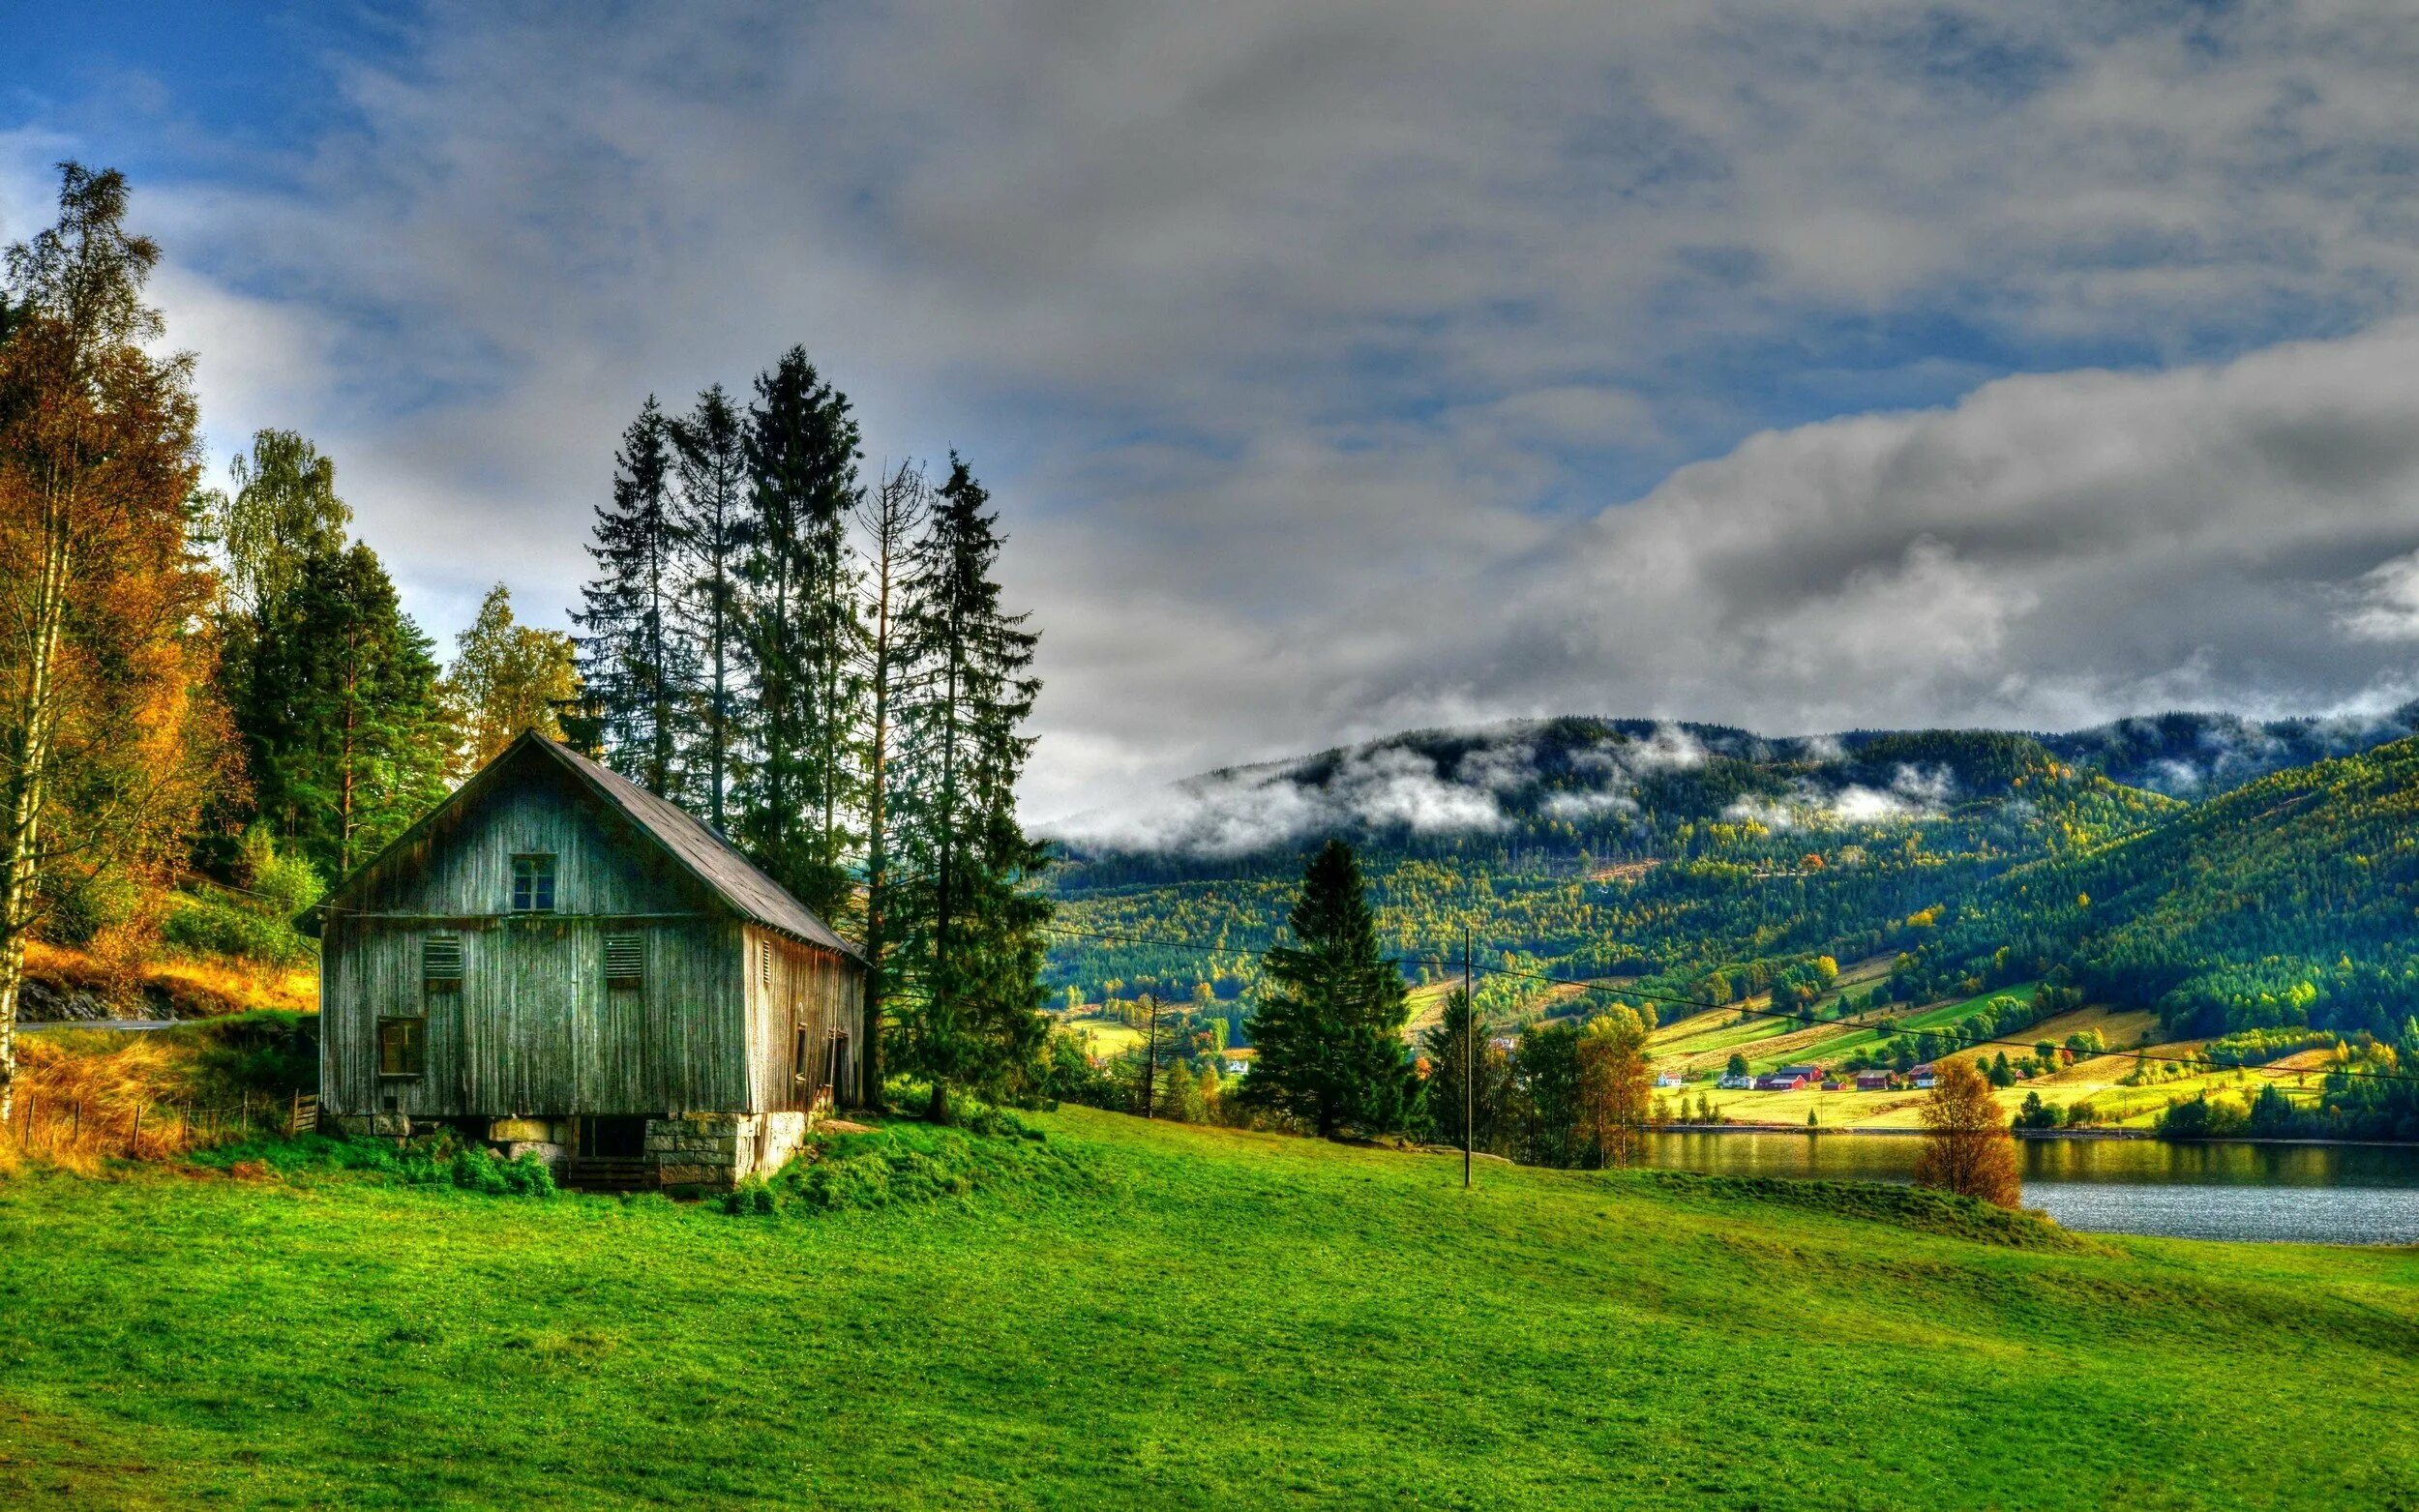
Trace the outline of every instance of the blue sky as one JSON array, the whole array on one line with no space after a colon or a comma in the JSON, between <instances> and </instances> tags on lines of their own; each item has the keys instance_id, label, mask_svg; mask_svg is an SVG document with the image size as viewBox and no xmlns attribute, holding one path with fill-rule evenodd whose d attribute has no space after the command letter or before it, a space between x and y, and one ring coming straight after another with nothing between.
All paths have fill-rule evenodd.
<instances>
[{"instance_id":1,"label":"blue sky","mask_svg":"<svg viewBox=\"0 0 2419 1512\"><path fill-rule=\"evenodd\" d=\"M1045 634L1035 813L1086 807L1182 772L1412 726L1566 711L1715 719L1777 730L1926 722L2063 725L2181 704L2355 714L2404 698L2419 609L2419 401L2409 382L2419 19L2365 0L2149 6L1714 0L1687 7L1247 4L1168 7L1016 0L992 7L67 6L17 8L0 53L0 234L35 228L59 157L125 167L168 258L157 287L176 342L195 350L214 467L257 426L300 428L336 455L343 489L426 626L447 637L498 578L527 617L560 624L618 430L649 392L678 406L708 381L744 386L794 341L857 400L872 460L964 451L994 487L1014 538L1005 573Z\"/></svg>"}]
</instances>

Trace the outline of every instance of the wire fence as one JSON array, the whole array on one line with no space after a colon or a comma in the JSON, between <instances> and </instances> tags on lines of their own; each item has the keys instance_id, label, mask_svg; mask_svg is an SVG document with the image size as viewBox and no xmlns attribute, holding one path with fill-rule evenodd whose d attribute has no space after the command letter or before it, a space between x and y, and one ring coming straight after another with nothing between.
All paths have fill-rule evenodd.
<instances>
[{"instance_id":1,"label":"wire fence","mask_svg":"<svg viewBox=\"0 0 2419 1512\"><path fill-rule=\"evenodd\" d=\"M7 1123L0 1125L0 1151L19 1157L65 1161L104 1159L158 1160L265 1137L289 1138L316 1130L319 1114L317 1096L299 1092L286 1097L244 1093L233 1103L164 1099L105 1091L66 1097L30 1087L19 1092Z\"/></svg>"}]
</instances>

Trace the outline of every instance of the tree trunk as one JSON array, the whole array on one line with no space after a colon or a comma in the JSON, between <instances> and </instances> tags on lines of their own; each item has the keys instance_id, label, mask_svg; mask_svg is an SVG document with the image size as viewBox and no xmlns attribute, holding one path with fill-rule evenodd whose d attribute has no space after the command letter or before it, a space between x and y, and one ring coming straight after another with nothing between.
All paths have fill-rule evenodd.
<instances>
[{"instance_id":1,"label":"tree trunk","mask_svg":"<svg viewBox=\"0 0 2419 1512\"><path fill-rule=\"evenodd\" d=\"M62 630L70 562L63 502L52 502L46 514L44 569L36 591L32 648L19 697L8 784L8 829L5 872L0 874L0 1124L13 1112L16 1068L15 1032L21 995L25 936L32 920L39 874L41 819L47 790L50 727L56 717L55 663Z\"/></svg>"},{"instance_id":2,"label":"tree trunk","mask_svg":"<svg viewBox=\"0 0 2419 1512\"><path fill-rule=\"evenodd\" d=\"M886 531L880 541L877 570L876 623L872 650L872 723L868 765L868 800L865 952L867 964L861 1053L861 1094L869 1106L880 1107L883 1099L881 1026L886 989L885 975L888 875L886 779L891 665L890 627L893 549Z\"/></svg>"}]
</instances>

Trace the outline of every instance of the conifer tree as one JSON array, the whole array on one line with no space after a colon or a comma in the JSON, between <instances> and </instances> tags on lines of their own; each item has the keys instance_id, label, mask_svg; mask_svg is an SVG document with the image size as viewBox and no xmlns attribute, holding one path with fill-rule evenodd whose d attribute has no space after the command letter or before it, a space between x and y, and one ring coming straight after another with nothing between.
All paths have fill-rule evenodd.
<instances>
[{"instance_id":1,"label":"conifer tree","mask_svg":"<svg viewBox=\"0 0 2419 1512\"><path fill-rule=\"evenodd\" d=\"M1039 977L1049 905L1029 884L1046 859L1044 847L1026 838L1015 813L1015 789L1032 743L1023 730L1040 685L1030 672L1037 637L1004 610L993 574L1001 543L985 490L954 453L948 479L937 494L929 526L910 554L901 635L917 671L911 693L900 708L897 784L899 903L894 918L899 993L893 997L907 1068L930 1079L932 1116L947 1119L951 1086L1014 1090L1033 1072L1044 1038Z\"/></svg>"},{"instance_id":2,"label":"conifer tree","mask_svg":"<svg viewBox=\"0 0 2419 1512\"><path fill-rule=\"evenodd\" d=\"M1246 1102L1308 1123L1322 1137L1400 1129L1409 1106L1411 1073L1400 1033L1408 1013L1407 989L1397 965L1379 954L1375 923L1355 853L1347 842L1331 838L1309 861L1290 922L1292 941L1268 953L1264 994L1246 1031L1259 1052L1240 1093Z\"/></svg>"},{"instance_id":3,"label":"conifer tree","mask_svg":"<svg viewBox=\"0 0 2419 1512\"><path fill-rule=\"evenodd\" d=\"M744 655L741 608L748 483L745 418L718 382L701 393L693 412L671 425L680 484L675 521L684 563L676 607L680 631L695 651L695 784L702 789L704 814L717 831L728 831L727 802L741 722L739 711Z\"/></svg>"},{"instance_id":4,"label":"conifer tree","mask_svg":"<svg viewBox=\"0 0 2419 1512\"><path fill-rule=\"evenodd\" d=\"M358 542L341 550L324 547L309 554L280 599L262 608L236 705L259 812L281 841L299 848L326 876L343 876L442 799L456 742L439 689L430 640L402 610L392 582L372 548Z\"/></svg>"},{"instance_id":5,"label":"conifer tree","mask_svg":"<svg viewBox=\"0 0 2419 1512\"><path fill-rule=\"evenodd\" d=\"M682 797L680 720L690 686L690 656L672 613L679 588L678 537L672 506L672 457L670 428L651 395L622 438L610 503L598 508L589 550L600 575L582 588L585 608L573 614L581 629L582 675L603 717L609 764L659 796Z\"/></svg>"},{"instance_id":6,"label":"conifer tree","mask_svg":"<svg viewBox=\"0 0 2419 1512\"><path fill-rule=\"evenodd\" d=\"M1459 1146L1464 1140L1464 1113L1467 1107L1472 1148L1492 1151L1502 1142L1501 1125L1514 1069L1508 1054L1490 1044L1485 1023L1473 1010L1467 995L1458 986L1449 993L1440 1021L1425 1031L1419 1043L1431 1066L1424 1098L1429 1130L1438 1141Z\"/></svg>"},{"instance_id":7,"label":"conifer tree","mask_svg":"<svg viewBox=\"0 0 2419 1512\"><path fill-rule=\"evenodd\" d=\"M750 515L745 526L746 642L754 682L748 762L741 774L736 837L760 866L819 914L836 923L845 919L853 901L848 863L860 684L854 664L859 638L846 527L857 491L858 430L846 398L821 378L802 348L792 347L759 380L745 446L750 478Z\"/></svg>"}]
</instances>

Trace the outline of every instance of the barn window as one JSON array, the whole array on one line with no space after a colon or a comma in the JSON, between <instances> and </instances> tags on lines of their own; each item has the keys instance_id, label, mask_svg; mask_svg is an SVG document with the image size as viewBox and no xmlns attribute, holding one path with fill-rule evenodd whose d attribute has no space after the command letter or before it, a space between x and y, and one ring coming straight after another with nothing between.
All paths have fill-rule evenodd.
<instances>
[{"instance_id":1,"label":"barn window","mask_svg":"<svg viewBox=\"0 0 2419 1512\"><path fill-rule=\"evenodd\" d=\"M793 1082L799 1084L807 1083L811 1069L809 1029L801 1027L795 1030L793 1057Z\"/></svg>"},{"instance_id":2,"label":"barn window","mask_svg":"<svg viewBox=\"0 0 2419 1512\"><path fill-rule=\"evenodd\" d=\"M513 857L512 911L551 912L554 909L555 857L550 854L525 854Z\"/></svg>"},{"instance_id":3,"label":"barn window","mask_svg":"<svg viewBox=\"0 0 2419 1512\"><path fill-rule=\"evenodd\" d=\"M762 941L760 945L760 984L767 989L772 985L773 975L773 950L769 941Z\"/></svg>"},{"instance_id":4,"label":"barn window","mask_svg":"<svg viewBox=\"0 0 2419 1512\"><path fill-rule=\"evenodd\" d=\"M463 978L463 946L460 936L434 936L423 941L423 982L429 992L459 992Z\"/></svg>"},{"instance_id":5,"label":"barn window","mask_svg":"<svg viewBox=\"0 0 2419 1512\"><path fill-rule=\"evenodd\" d=\"M605 975L608 986L632 987L642 985L644 953L642 936L636 934L614 934L604 936Z\"/></svg>"},{"instance_id":6,"label":"barn window","mask_svg":"<svg viewBox=\"0 0 2419 1512\"><path fill-rule=\"evenodd\" d=\"M425 1075L426 1018L414 1017L382 1017L378 1022L379 1076L389 1078L417 1078Z\"/></svg>"}]
</instances>

